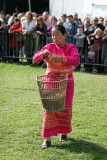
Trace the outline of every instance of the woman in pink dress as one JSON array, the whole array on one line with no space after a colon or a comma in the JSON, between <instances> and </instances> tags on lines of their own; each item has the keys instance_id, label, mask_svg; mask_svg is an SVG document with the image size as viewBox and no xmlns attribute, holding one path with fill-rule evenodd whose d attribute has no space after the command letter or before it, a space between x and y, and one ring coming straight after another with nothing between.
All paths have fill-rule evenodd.
<instances>
[{"instance_id":1,"label":"woman in pink dress","mask_svg":"<svg viewBox=\"0 0 107 160\"><path fill-rule=\"evenodd\" d=\"M35 54L33 58L36 63L38 63L45 59L47 64L46 75L61 74L67 74L68 76L67 88L66 95L65 106L65 110L60 111L56 112L49 112L44 110L43 124L42 129L42 137L46 138L45 139L42 145L42 148L46 148L51 146L51 136L55 136L61 133L60 138L61 143L67 139L67 134L71 132L72 130L71 124L72 114L72 105L74 90L74 81L73 74L72 70L73 66L77 66L80 62L80 59L77 48L74 45L66 43L65 42L66 35L67 35L65 27L61 25L56 25L52 30L52 37L53 43L48 44Z\"/></svg>"}]
</instances>

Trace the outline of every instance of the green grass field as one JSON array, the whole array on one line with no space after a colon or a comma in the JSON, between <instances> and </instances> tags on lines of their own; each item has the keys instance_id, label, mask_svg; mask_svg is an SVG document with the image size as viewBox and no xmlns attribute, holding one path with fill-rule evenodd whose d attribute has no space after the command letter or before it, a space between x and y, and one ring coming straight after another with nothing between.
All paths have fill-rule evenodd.
<instances>
[{"instance_id":1,"label":"green grass field","mask_svg":"<svg viewBox=\"0 0 107 160\"><path fill-rule=\"evenodd\" d=\"M44 75L46 68L41 68L37 65L32 67L25 65L20 65L0 63L0 160L107 160L107 76L102 74L83 73L76 71L74 72L75 84L75 91L73 105L73 114L72 125L73 131L68 136L68 140L63 143L59 142L59 136L52 137L52 147L45 150L41 149L41 145L43 141L43 137L41 137L42 124L43 116L43 111L35 78L36 78L36 75Z\"/></svg>"}]
</instances>

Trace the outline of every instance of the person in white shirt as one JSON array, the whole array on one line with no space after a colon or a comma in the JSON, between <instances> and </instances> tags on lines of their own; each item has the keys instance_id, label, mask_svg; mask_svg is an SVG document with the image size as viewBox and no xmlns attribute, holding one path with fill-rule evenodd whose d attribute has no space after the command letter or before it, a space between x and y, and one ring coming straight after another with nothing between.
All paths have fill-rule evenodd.
<instances>
[{"instance_id":1,"label":"person in white shirt","mask_svg":"<svg viewBox=\"0 0 107 160\"><path fill-rule=\"evenodd\" d=\"M25 48L25 53L27 58L27 62L29 65L32 64L32 59L31 59L33 56L33 54L35 47L33 35L32 33L35 31L36 23L37 22L33 21L33 15L31 11L27 11L25 15L25 19L22 23L22 30L24 35L27 35L24 37L26 37L24 42Z\"/></svg>"},{"instance_id":2,"label":"person in white shirt","mask_svg":"<svg viewBox=\"0 0 107 160\"><path fill-rule=\"evenodd\" d=\"M35 21L33 21L33 17L32 12L28 11L27 13L26 11L25 18L25 19L22 23L23 32L26 34L30 34L30 33L34 32L36 25Z\"/></svg>"},{"instance_id":3,"label":"person in white shirt","mask_svg":"<svg viewBox=\"0 0 107 160\"><path fill-rule=\"evenodd\" d=\"M66 14L62 14L61 19L62 23L63 21L63 25L66 29L68 25L67 19L67 15Z\"/></svg>"},{"instance_id":4,"label":"person in white shirt","mask_svg":"<svg viewBox=\"0 0 107 160\"><path fill-rule=\"evenodd\" d=\"M49 16L48 12L46 10L44 13L43 11L42 17L43 15L43 19L45 23L47 26L47 28L52 25L49 23L48 15Z\"/></svg>"}]
</instances>

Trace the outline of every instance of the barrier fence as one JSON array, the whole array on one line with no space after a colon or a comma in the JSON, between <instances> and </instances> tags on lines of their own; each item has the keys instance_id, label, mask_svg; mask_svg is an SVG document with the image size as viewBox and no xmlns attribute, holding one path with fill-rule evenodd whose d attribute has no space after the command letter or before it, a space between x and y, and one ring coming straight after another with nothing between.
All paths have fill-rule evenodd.
<instances>
[{"instance_id":1,"label":"barrier fence","mask_svg":"<svg viewBox=\"0 0 107 160\"><path fill-rule=\"evenodd\" d=\"M11 61L15 63L24 62L26 59L29 65L30 64L31 64L33 59L34 51L35 53L39 50L45 45L52 42L52 40L51 36L44 35L40 35L36 32L33 33L29 35L25 35L21 32L14 35L9 34L8 31L1 31L0 34L0 59L5 62L9 62ZM101 49L99 46L99 40L97 44L98 45L96 50L94 45L93 43L95 56L94 54L90 56L88 54L90 49L89 49L90 47L87 42L87 38L85 38L84 43L85 44L81 47L78 47L77 46L80 57L80 71L82 72L86 70L92 70L93 73L102 72L107 72L107 57L105 58L102 57ZM74 36L67 36L66 41L67 42L76 45L76 40L72 37Z\"/></svg>"}]
</instances>

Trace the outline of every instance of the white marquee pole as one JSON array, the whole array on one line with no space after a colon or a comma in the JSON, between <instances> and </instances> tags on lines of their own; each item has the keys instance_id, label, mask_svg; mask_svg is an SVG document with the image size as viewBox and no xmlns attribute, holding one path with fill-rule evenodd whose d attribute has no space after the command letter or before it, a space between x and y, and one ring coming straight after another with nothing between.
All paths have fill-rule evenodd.
<instances>
[{"instance_id":1,"label":"white marquee pole","mask_svg":"<svg viewBox=\"0 0 107 160\"><path fill-rule=\"evenodd\" d=\"M31 11L31 2L32 1L28 0L29 11Z\"/></svg>"}]
</instances>

